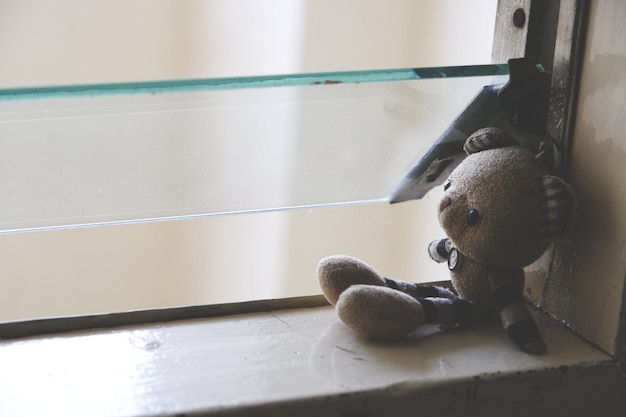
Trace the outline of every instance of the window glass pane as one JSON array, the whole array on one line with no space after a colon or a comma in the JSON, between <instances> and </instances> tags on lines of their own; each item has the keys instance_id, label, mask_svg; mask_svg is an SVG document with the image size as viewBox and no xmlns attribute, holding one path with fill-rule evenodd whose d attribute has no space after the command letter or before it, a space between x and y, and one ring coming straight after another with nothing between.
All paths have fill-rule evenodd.
<instances>
[{"instance_id":1,"label":"window glass pane","mask_svg":"<svg viewBox=\"0 0 626 417\"><path fill-rule=\"evenodd\" d=\"M0 92L0 200L0 232L194 217L228 213L263 211L308 206L385 200L394 186L484 85L505 81L503 66L394 71L269 79L201 81L192 84L176 83L81 87ZM292 86L257 88L278 83ZM460 77L467 74L489 74L485 76Z\"/></svg>"}]
</instances>

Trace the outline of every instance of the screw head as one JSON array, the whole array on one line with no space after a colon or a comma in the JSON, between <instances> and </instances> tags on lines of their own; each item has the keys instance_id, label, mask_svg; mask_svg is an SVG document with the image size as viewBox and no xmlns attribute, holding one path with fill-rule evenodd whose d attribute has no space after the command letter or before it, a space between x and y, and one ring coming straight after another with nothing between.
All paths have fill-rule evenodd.
<instances>
[{"instance_id":1,"label":"screw head","mask_svg":"<svg viewBox=\"0 0 626 417\"><path fill-rule=\"evenodd\" d=\"M521 8L517 8L519 9L516 9L513 15L513 23L516 27L521 28L523 28L526 22L526 16L525 11Z\"/></svg>"}]
</instances>

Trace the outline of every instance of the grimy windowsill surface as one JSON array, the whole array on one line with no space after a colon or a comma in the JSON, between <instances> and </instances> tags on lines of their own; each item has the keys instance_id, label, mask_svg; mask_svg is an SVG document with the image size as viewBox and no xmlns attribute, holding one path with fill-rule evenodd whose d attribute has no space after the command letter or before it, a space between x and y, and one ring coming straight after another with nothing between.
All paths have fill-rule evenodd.
<instances>
[{"instance_id":1,"label":"grimy windowsill surface","mask_svg":"<svg viewBox=\"0 0 626 417\"><path fill-rule=\"evenodd\" d=\"M424 328L402 343L378 343L358 337L338 322L331 306L250 312L223 316L64 333L0 341L0 416L60 415L65 416L263 415L385 416L390 415L621 415L625 401L626 383L618 364L611 358L579 338L553 319L537 314L537 320L549 347L547 355L533 356L519 351L508 339L497 322L478 327L443 332L434 327Z\"/></svg>"}]
</instances>

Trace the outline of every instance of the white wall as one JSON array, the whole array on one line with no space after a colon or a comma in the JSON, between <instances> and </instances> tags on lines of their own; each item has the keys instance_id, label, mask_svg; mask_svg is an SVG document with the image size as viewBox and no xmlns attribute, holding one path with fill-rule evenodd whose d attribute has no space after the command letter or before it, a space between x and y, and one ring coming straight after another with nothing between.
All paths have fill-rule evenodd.
<instances>
[{"instance_id":1,"label":"white wall","mask_svg":"<svg viewBox=\"0 0 626 417\"><path fill-rule=\"evenodd\" d=\"M489 63L496 0L452 1L369 0L365 1L296 0L144 1L67 0L52 2L41 0L16 1L0 0L0 87L216 77L302 72ZM355 206L215 218L179 222L0 236L0 320L39 316L75 314L301 295L319 292L314 273L317 261L323 256L342 252L361 257L388 275L409 280L447 279L446 269L431 262L426 255L426 244L439 236L433 204L437 197L430 195L425 200L397 205Z\"/></svg>"}]
</instances>

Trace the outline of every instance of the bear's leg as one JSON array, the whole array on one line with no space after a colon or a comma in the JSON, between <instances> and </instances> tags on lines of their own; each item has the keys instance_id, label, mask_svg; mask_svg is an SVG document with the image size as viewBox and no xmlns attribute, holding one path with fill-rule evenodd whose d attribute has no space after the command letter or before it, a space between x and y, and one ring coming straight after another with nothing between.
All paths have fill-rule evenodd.
<instances>
[{"instance_id":1,"label":"bear's leg","mask_svg":"<svg viewBox=\"0 0 626 417\"><path fill-rule=\"evenodd\" d=\"M335 305L340 295L352 285L372 285L386 287L403 292L413 297L433 297L456 298L453 292L446 288L422 284L412 283L396 280L389 279L382 276L372 267L359 259L353 257L341 255L336 255L322 259L319 264L317 270L319 282L324 295L331 305Z\"/></svg>"},{"instance_id":2,"label":"bear's leg","mask_svg":"<svg viewBox=\"0 0 626 417\"><path fill-rule=\"evenodd\" d=\"M403 292L413 297L419 297L423 298L428 297L454 299L458 298L452 291L446 288L438 286L408 282L386 278L383 278L386 286L393 289Z\"/></svg>"},{"instance_id":3,"label":"bear's leg","mask_svg":"<svg viewBox=\"0 0 626 417\"><path fill-rule=\"evenodd\" d=\"M453 298L429 297L426 298L418 297L416 299L425 311L425 318L424 322L430 324L439 324L445 328L481 323L485 322L493 312L479 303L458 297Z\"/></svg>"},{"instance_id":4,"label":"bear's leg","mask_svg":"<svg viewBox=\"0 0 626 417\"><path fill-rule=\"evenodd\" d=\"M345 325L361 335L374 339L387 340L395 340L403 338L421 325L426 323L439 324L443 327L451 327L485 321L490 313L479 304L459 298L429 298L413 297L403 292L382 286L362 285L353 285L341 294L336 305L337 315Z\"/></svg>"},{"instance_id":5,"label":"bear's leg","mask_svg":"<svg viewBox=\"0 0 626 417\"><path fill-rule=\"evenodd\" d=\"M537 326L529 311L523 296L520 284L523 284L523 269L500 268L492 270L489 274L489 282L499 309L503 326L509 337L525 351L530 353L541 354L546 351L546 346L541 336Z\"/></svg>"}]
</instances>

